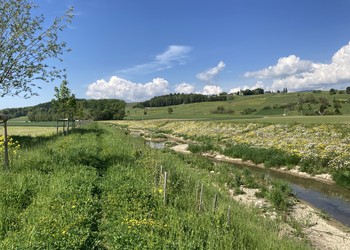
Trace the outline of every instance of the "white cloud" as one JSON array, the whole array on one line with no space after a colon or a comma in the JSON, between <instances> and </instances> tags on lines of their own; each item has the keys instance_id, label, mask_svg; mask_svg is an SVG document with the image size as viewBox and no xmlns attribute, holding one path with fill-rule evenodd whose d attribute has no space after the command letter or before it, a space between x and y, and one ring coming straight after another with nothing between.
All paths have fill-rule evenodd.
<instances>
[{"instance_id":1,"label":"white cloud","mask_svg":"<svg viewBox=\"0 0 350 250\"><path fill-rule=\"evenodd\" d=\"M176 93L182 93L186 94L195 93L195 87L193 85L186 83L183 83L176 85L175 90Z\"/></svg>"},{"instance_id":2,"label":"white cloud","mask_svg":"<svg viewBox=\"0 0 350 250\"><path fill-rule=\"evenodd\" d=\"M130 81L120 78L116 76L112 76L109 81L105 81L104 79L98 80L96 82L89 85L86 94L89 97L97 99L110 98L115 98L122 99L128 102L141 101L148 99L155 96L169 94L168 86L168 82L162 78L155 78L150 82L142 84L140 83L134 83Z\"/></svg>"},{"instance_id":3,"label":"white cloud","mask_svg":"<svg viewBox=\"0 0 350 250\"><path fill-rule=\"evenodd\" d=\"M304 60L300 60L300 58L294 55L289 55L291 56L280 58L275 66L269 66L269 67L259 71L252 72L248 72L244 73L245 77L268 78L274 78L285 77L287 76L296 74L307 71L312 70L312 67L313 63L309 61Z\"/></svg>"},{"instance_id":4,"label":"white cloud","mask_svg":"<svg viewBox=\"0 0 350 250\"><path fill-rule=\"evenodd\" d=\"M187 46L171 45L170 45L167 50L163 53L159 55L156 56L156 62L160 63L161 64L168 64L172 62L175 62L184 63L186 58L188 57L187 54L191 51L191 47Z\"/></svg>"},{"instance_id":5,"label":"white cloud","mask_svg":"<svg viewBox=\"0 0 350 250\"><path fill-rule=\"evenodd\" d=\"M341 48L334 54L330 63L329 64L317 63L301 59L293 55L288 57L280 58L275 66L271 66L263 70L252 72L246 72L245 77L268 78L273 79L272 89L275 90L286 88L290 90L298 90L320 88L329 88L335 85L344 84L350 82L350 42Z\"/></svg>"},{"instance_id":6,"label":"white cloud","mask_svg":"<svg viewBox=\"0 0 350 250\"><path fill-rule=\"evenodd\" d=\"M265 84L261 81L257 81L255 85L251 86L249 86L245 85L241 87L237 87L230 89L228 93L236 93L240 91L241 90L251 89L251 90L255 89L260 88L264 89L265 91L271 89L267 86L265 86Z\"/></svg>"},{"instance_id":7,"label":"white cloud","mask_svg":"<svg viewBox=\"0 0 350 250\"><path fill-rule=\"evenodd\" d=\"M146 74L160 71L174 67L176 65L181 65L186 63L186 59L188 59L188 53L193 49L188 46L174 45L170 45L165 52L155 56L155 59L152 61L144 64L136 65L132 67L117 71L118 74L129 74L133 73L133 74L137 73Z\"/></svg>"},{"instance_id":8,"label":"white cloud","mask_svg":"<svg viewBox=\"0 0 350 250\"><path fill-rule=\"evenodd\" d=\"M220 61L218 65L208 70L197 74L196 76L198 79L207 83L211 83L214 77L220 73L225 67L226 66L224 62L222 61Z\"/></svg>"},{"instance_id":9,"label":"white cloud","mask_svg":"<svg viewBox=\"0 0 350 250\"><path fill-rule=\"evenodd\" d=\"M223 89L221 87L214 85L206 85L201 92L201 94L206 95L217 95L223 92Z\"/></svg>"},{"instance_id":10,"label":"white cloud","mask_svg":"<svg viewBox=\"0 0 350 250\"><path fill-rule=\"evenodd\" d=\"M286 87L291 90L300 89L314 88L325 87L329 87L336 84L342 84L350 82L350 43L344 46L333 55L332 60L330 64L323 64L319 63L313 65L313 71L291 76L283 79L278 79L274 81L272 86L274 89Z\"/></svg>"}]
</instances>

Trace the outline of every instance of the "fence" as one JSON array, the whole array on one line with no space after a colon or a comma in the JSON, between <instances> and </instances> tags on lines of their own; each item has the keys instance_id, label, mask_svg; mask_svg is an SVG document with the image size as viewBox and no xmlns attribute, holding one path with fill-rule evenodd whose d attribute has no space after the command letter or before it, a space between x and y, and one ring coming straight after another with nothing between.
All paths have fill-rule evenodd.
<instances>
[{"instance_id":1,"label":"fence","mask_svg":"<svg viewBox=\"0 0 350 250\"><path fill-rule=\"evenodd\" d=\"M72 120L67 118L65 119L58 119L56 122L56 130L57 136L59 133L59 127L62 127L63 132L62 132L64 135L69 133L69 129L72 128L74 129L75 125L75 120Z\"/></svg>"},{"instance_id":2,"label":"fence","mask_svg":"<svg viewBox=\"0 0 350 250\"><path fill-rule=\"evenodd\" d=\"M4 163L3 167L5 171L9 170L9 166L8 149L8 144L7 127L7 123L8 117L6 115L2 114L0 114L0 124L3 124L4 128Z\"/></svg>"},{"instance_id":3,"label":"fence","mask_svg":"<svg viewBox=\"0 0 350 250\"><path fill-rule=\"evenodd\" d=\"M155 179L156 177L155 184L157 190L163 183L163 203L166 207L168 198L167 194L167 190L169 175L169 171L165 171L161 165L160 168L160 172L156 173ZM195 189L195 199L196 207L199 213L203 212L205 211L203 199L204 195L204 186L202 182L199 186L199 183L197 183ZM218 205L218 193L215 193L214 196L213 203L212 212L214 215L217 211ZM230 227L231 219L231 206L229 205L227 209L227 223L227 227Z\"/></svg>"}]
</instances>

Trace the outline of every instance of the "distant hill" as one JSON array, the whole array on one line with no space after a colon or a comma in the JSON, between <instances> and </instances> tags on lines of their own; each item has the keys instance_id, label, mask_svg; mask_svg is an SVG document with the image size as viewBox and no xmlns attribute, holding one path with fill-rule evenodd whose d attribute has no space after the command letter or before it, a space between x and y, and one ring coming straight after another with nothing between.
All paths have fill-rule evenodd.
<instances>
[{"instance_id":1,"label":"distant hill","mask_svg":"<svg viewBox=\"0 0 350 250\"><path fill-rule=\"evenodd\" d=\"M127 104L123 101L115 99L95 100L77 99L79 110L76 115L77 119L90 119L99 120L122 119L160 119L164 118L185 119L221 119L258 117L271 116L286 116L340 115L350 115L350 94L346 94L346 91L339 91L333 92L327 91L311 90L309 91L286 93L270 93L247 95L235 95L224 93L217 96L209 96L207 100L193 98L195 95L174 94L163 96L155 97L148 101L140 103L129 103ZM54 120L59 116L52 107L51 101L34 106L18 108L12 108L0 110L0 113L6 114L11 118L27 116L29 120L40 121ZM187 101L180 100L187 97ZM192 103L189 97L192 97Z\"/></svg>"},{"instance_id":2,"label":"distant hill","mask_svg":"<svg viewBox=\"0 0 350 250\"><path fill-rule=\"evenodd\" d=\"M163 106L159 107L154 106L150 106L142 108L138 105L127 105L126 110L126 115L124 119L158 119L165 118L188 119L216 119L239 118L271 116L303 116L307 115L311 116L316 115L350 115L350 95L343 91L337 91L334 95L327 91L313 91L286 93L273 93L254 95L235 95L231 96L225 100L216 101L212 101Z\"/></svg>"}]
</instances>

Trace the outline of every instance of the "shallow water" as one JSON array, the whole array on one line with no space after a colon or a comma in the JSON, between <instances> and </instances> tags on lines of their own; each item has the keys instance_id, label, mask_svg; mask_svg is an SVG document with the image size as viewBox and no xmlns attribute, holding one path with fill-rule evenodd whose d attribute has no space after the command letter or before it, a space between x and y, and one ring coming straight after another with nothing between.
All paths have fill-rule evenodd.
<instances>
[{"instance_id":1,"label":"shallow water","mask_svg":"<svg viewBox=\"0 0 350 250\"><path fill-rule=\"evenodd\" d=\"M163 149L165 146L165 142L158 142L146 141L146 145L147 145L153 148L158 149Z\"/></svg>"},{"instance_id":2,"label":"shallow water","mask_svg":"<svg viewBox=\"0 0 350 250\"><path fill-rule=\"evenodd\" d=\"M329 216L345 225L350 227L350 190L338 186L333 184L328 184L311 179L304 178L291 175L269 169L263 169L258 167L234 164L229 164L236 168L249 168L255 173L264 174L274 179L281 179L287 181L292 188L293 192L298 199L305 201L329 215ZM160 149L165 148L165 142L157 142L147 141L146 144L153 148Z\"/></svg>"},{"instance_id":3,"label":"shallow water","mask_svg":"<svg viewBox=\"0 0 350 250\"><path fill-rule=\"evenodd\" d=\"M269 169L264 169L256 167L233 164L231 165L238 168L247 168L251 169L253 173L262 173L268 176L273 179L281 179L287 181L290 185L296 197L301 200L305 201L329 215L329 216L345 225L350 227L350 190L341 187L333 184L328 184L311 179L304 178L291 175L283 173Z\"/></svg>"}]
</instances>

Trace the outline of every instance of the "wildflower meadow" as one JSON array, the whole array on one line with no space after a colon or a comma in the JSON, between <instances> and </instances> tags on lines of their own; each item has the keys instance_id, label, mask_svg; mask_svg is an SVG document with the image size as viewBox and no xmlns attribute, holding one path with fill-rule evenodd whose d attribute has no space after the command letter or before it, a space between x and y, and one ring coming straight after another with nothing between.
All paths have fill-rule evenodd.
<instances>
[{"instance_id":1,"label":"wildflower meadow","mask_svg":"<svg viewBox=\"0 0 350 250\"><path fill-rule=\"evenodd\" d=\"M276 150L283 153L286 156L296 158L292 162L296 165L300 166L301 170L312 173L332 173L335 179L340 178L350 185L350 124L276 124L241 122L193 121L139 121L135 122L131 121L121 121L120 124L128 124L130 128L139 129L149 128L154 131L166 132L177 136L191 139L198 142L215 144L218 149L222 148L229 149L230 147L243 146L247 149L251 149ZM290 163L281 160L279 167L284 167ZM254 161L258 154L251 155L251 159L245 159Z\"/></svg>"}]
</instances>

